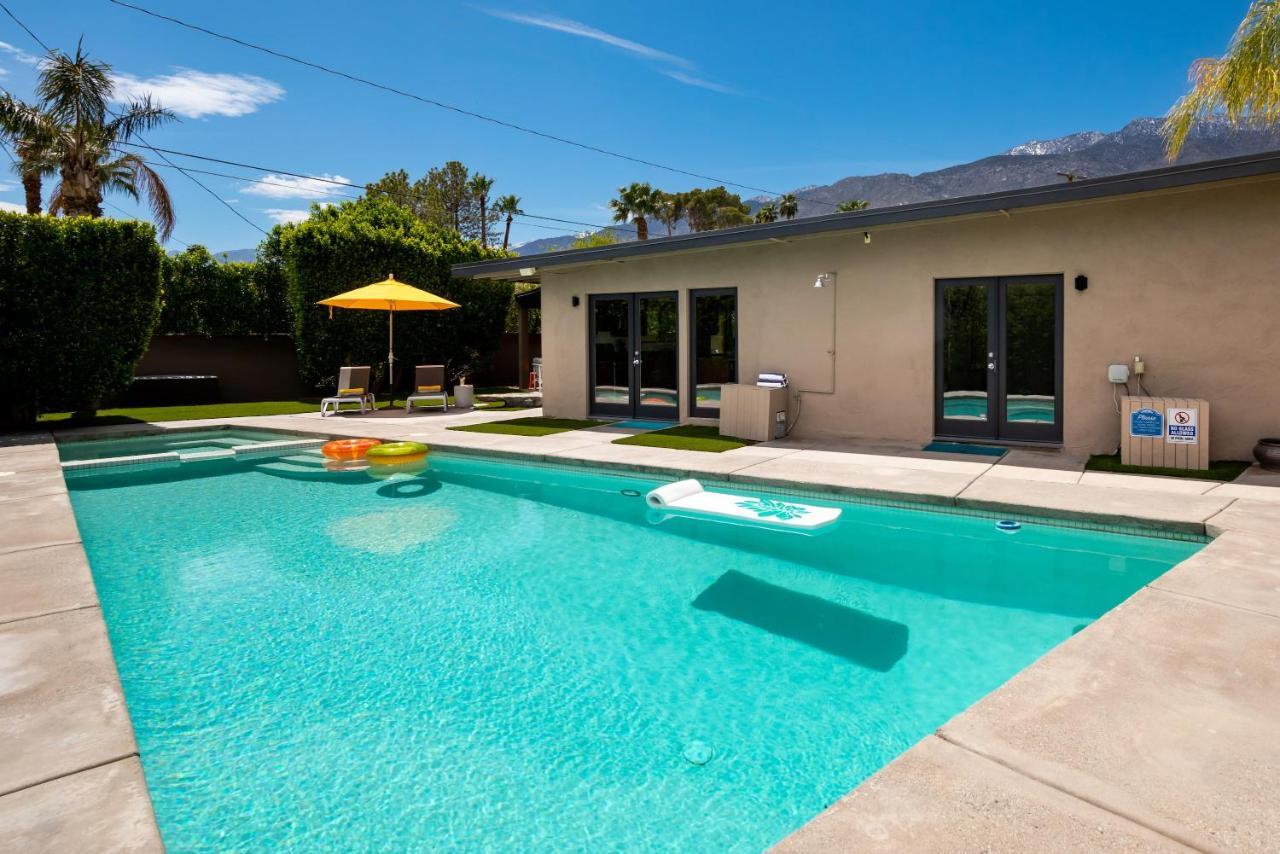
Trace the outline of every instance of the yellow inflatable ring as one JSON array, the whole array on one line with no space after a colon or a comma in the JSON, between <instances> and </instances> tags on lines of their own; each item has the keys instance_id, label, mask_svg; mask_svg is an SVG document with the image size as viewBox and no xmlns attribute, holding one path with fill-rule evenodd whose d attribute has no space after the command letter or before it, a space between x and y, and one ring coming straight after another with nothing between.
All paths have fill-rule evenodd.
<instances>
[{"instance_id":1,"label":"yellow inflatable ring","mask_svg":"<svg viewBox=\"0 0 1280 854\"><path fill-rule=\"evenodd\" d=\"M428 447L422 443L414 442L391 442L379 444L375 447L369 448L366 454L367 461L372 465L396 465L424 460L428 452Z\"/></svg>"},{"instance_id":2,"label":"yellow inflatable ring","mask_svg":"<svg viewBox=\"0 0 1280 854\"><path fill-rule=\"evenodd\" d=\"M321 451L324 456L332 460L347 461L361 460L371 448L382 444L381 440L366 438L358 438L356 439L343 439L331 441L322 446Z\"/></svg>"}]
</instances>

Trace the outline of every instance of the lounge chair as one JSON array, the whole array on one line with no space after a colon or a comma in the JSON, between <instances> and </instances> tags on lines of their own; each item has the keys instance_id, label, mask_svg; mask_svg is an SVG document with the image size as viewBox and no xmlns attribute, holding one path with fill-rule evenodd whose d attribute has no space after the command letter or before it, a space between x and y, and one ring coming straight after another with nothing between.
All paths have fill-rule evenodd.
<instances>
[{"instance_id":1,"label":"lounge chair","mask_svg":"<svg viewBox=\"0 0 1280 854\"><path fill-rule=\"evenodd\" d=\"M448 406L448 397L444 387L444 365L417 365L415 369L415 378L414 391L406 400L405 409L406 413L411 412L415 402L425 402L429 406L438 406L447 412Z\"/></svg>"},{"instance_id":2,"label":"lounge chair","mask_svg":"<svg viewBox=\"0 0 1280 854\"><path fill-rule=\"evenodd\" d=\"M370 390L371 374L371 367L367 366L348 367L340 368L338 387L336 395L324 398L321 404L321 417L339 413L341 404L354 404L359 406L362 415L369 409L376 409L376 399Z\"/></svg>"}]
</instances>

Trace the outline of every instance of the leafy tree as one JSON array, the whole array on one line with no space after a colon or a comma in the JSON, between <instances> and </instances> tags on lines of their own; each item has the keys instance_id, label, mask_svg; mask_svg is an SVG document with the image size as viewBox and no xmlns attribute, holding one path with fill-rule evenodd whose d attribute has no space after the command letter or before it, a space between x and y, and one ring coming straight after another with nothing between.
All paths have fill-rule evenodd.
<instances>
[{"instance_id":1,"label":"leafy tree","mask_svg":"<svg viewBox=\"0 0 1280 854\"><path fill-rule=\"evenodd\" d=\"M673 235L676 227L680 220L685 218L687 199L685 193L671 193L659 191L657 209L654 217L666 227L668 236Z\"/></svg>"},{"instance_id":2,"label":"leafy tree","mask_svg":"<svg viewBox=\"0 0 1280 854\"><path fill-rule=\"evenodd\" d=\"M454 230L464 238L489 244L492 229L500 216L489 204L489 197L495 180L471 171L459 161L449 161L442 166L430 169L423 177L411 182L406 170L389 172L376 182L366 185L366 197L387 199L407 209L424 222Z\"/></svg>"},{"instance_id":3,"label":"leafy tree","mask_svg":"<svg viewBox=\"0 0 1280 854\"><path fill-rule=\"evenodd\" d=\"M610 202L614 222L623 223L630 221L635 224L637 239L642 241L648 239L648 217L656 217L659 212L659 191L652 188L648 183L635 182L630 185L618 188L618 197Z\"/></svg>"},{"instance_id":4,"label":"leafy tree","mask_svg":"<svg viewBox=\"0 0 1280 854\"><path fill-rule=\"evenodd\" d=\"M870 206L870 201L859 199L850 199L841 202L835 207L836 212L854 212L866 209Z\"/></svg>"},{"instance_id":5,"label":"leafy tree","mask_svg":"<svg viewBox=\"0 0 1280 854\"><path fill-rule=\"evenodd\" d=\"M508 194L498 198L495 204L494 210L497 215L505 221L502 249L506 250L509 245L510 233L514 217L525 213L520 209L521 198L512 194Z\"/></svg>"},{"instance_id":6,"label":"leafy tree","mask_svg":"<svg viewBox=\"0 0 1280 854\"><path fill-rule=\"evenodd\" d=\"M592 248L615 244L617 241L617 237L612 231L606 230L601 230L594 232L583 232L571 243L569 248L574 249Z\"/></svg>"},{"instance_id":7,"label":"leafy tree","mask_svg":"<svg viewBox=\"0 0 1280 854\"><path fill-rule=\"evenodd\" d=\"M59 174L48 210L70 216L101 217L104 193L121 192L137 200L146 196L162 240L168 240L177 219L164 181L137 153L121 152L119 147L140 134L174 119L174 115L146 98L131 100L116 114L107 109L113 90L110 65L94 61L78 46L73 57L54 50L43 60L36 89L39 105L28 105L7 96L0 100L0 120L9 133L31 141L36 147L26 153L41 171Z\"/></svg>"},{"instance_id":8,"label":"leafy tree","mask_svg":"<svg viewBox=\"0 0 1280 854\"><path fill-rule=\"evenodd\" d=\"M1193 84L1190 92L1174 105L1165 119L1166 153L1171 160L1177 157L1197 120L1214 115L1224 115L1234 126L1250 123L1273 124L1280 120L1280 0L1253 0L1225 55L1219 58L1200 59L1192 65L1190 73Z\"/></svg>"},{"instance_id":9,"label":"leafy tree","mask_svg":"<svg viewBox=\"0 0 1280 854\"><path fill-rule=\"evenodd\" d=\"M756 223L769 223L777 221L777 207L771 202L762 205L756 212L755 219Z\"/></svg>"},{"instance_id":10,"label":"leafy tree","mask_svg":"<svg viewBox=\"0 0 1280 854\"><path fill-rule=\"evenodd\" d=\"M781 217L787 220L792 220L798 215L798 202L795 195L789 193L782 196L778 203L778 212Z\"/></svg>"},{"instance_id":11,"label":"leafy tree","mask_svg":"<svg viewBox=\"0 0 1280 854\"><path fill-rule=\"evenodd\" d=\"M294 338L303 380L320 388L331 387L341 364L385 365L387 322L386 312L336 309L332 315L316 301L393 274L396 278L460 303L460 310L398 313L395 323L397 354L401 364L442 363L451 377L467 374L488 361L497 346L514 291L510 282L454 279L449 271L454 263L510 257L508 253L463 238L451 228L425 222L387 199L367 198L322 208L314 206L308 220L280 228L279 244L294 321ZM412 372L400 371L402 381Z\"/></svg>"},{"instance_id":12,"label":"leafy tree","mask_svg":"<svg viewBox=\"0 0 1280 854\"><path fill-rule=\"evenodd\" d=\"M750 210L737 194L729 192L724 186L706 189L696 188L685 193L686 217L692 231L701 232L743 223L749 222Z\"/></svg>"}]
</instances>

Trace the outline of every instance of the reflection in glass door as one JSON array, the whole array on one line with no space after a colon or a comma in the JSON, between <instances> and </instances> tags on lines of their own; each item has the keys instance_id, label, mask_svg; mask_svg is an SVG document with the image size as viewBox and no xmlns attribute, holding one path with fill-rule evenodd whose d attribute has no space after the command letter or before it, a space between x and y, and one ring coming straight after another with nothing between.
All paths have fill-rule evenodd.
<instances>
[{"instance_id":1,"label":"reflection in glass door","mask_svg":"<svg viewBox=\"0 0 1280 854\"><path fill-rule=\"evenodd\" d=\"M1050 275L937 281L935 347L935 435L1001 440L1060 441L1062 433L1062 276Z\"/></svg>"},{"instance_id":2,"label":"reflection in glass door","mask_svg":"<svg viewBox=\"0 0 1280 854\"><path fill-rule=\"evenodd\" d=\"M690 290L690 362L693 397L690 414L694 416L718 418L720 414L721 389L723 385L737 382L737 291L733 288Z\"/></svg>"},{"instance_id":3,"label":"reflection in glass door","mask_svg":"<svg viewBox=\"0 0 1280 854\"><path fill-rule=\"evenodd\" d=\"M590 410L592 414L677 420L679 415L678 350L678 306L676 293L660 293L593 295L589 299L591 355L590 362Z\"/></svg>"}]
</instances>

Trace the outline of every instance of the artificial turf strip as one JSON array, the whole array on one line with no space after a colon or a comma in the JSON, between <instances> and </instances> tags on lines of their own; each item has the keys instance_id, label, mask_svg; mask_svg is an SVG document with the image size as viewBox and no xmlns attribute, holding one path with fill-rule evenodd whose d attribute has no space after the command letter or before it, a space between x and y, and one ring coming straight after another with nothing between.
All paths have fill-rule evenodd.
<instances>
[{"instance_id":1,"label":"artificial turf strip","mask_svg":"<svg viewBox=\"0 0 1280 854\"><path fill-rule=\"evenodd\" d=\"M754 442L721 435L716 427L696 425L679 425L660 430L641 433L614 440L613 444L633 445L718 453L743 447Z\"/></svg>"},{"instance_id":2,"label":"artificial turf strip","mask_svg":"<svg viewBox=\"0 0 1280 854\"><path fill-rule=\"evenodd\" d=\"M540 417L527 417L486 423L451 427L447 429L458 431L525 436L543 436L596 426L605 422L594 420L587 420Z\"/></svg>"},{"instance_id":3,"label":"artificial turf strip","mask_svg":"<svg viewBox=\"0 0 1280 854\"><path fill-rule=\"evenodd\" d=\"M1248 462L1236 461L1213 461L1207 470L1127 465L1121 464L1119 454L1091 456L1085 470L1118 473L1150 475L1222 481L1232 481L1252 465Z\"/></svg>"}]
</instances>

